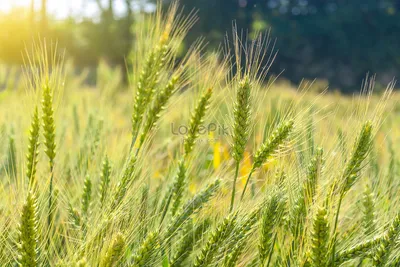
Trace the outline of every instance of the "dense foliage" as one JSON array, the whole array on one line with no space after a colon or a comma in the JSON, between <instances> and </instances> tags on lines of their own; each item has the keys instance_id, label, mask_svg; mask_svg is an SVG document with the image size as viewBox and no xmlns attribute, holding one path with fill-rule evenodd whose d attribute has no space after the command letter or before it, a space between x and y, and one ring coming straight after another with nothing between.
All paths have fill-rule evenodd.
<instances>
[{"instance_id":1,"label":"dense foliage","mask_svg":"<svg viewBox=\"0 0 400 267\"><path fill-rule=\"evenodd\" d=\"M279 50L279 59L273 67L273 71L278 74L285 69L283 76L297 83L304 78L312 79L316 78L327 79L332 86L352 91L358 90L358 83L367 72L379 74L378 79L386 82L398 74L400 55L397 51L396 47L400 40L397 34L400 28L400 2L396 0L358 0L354 1L332 0L328 1L312 0L219 0L212 1L193 0L181 1L189 11L196 6L199 10L199 16L207 19L201 19L189 36L195 38L200 34L205 35L210 42L215 46L219 44L226 32L230 32L233 18L241 29L247 29L251 32L271 30L272 37L277 38L277 46Z\"/></svg>"}]
</instances>

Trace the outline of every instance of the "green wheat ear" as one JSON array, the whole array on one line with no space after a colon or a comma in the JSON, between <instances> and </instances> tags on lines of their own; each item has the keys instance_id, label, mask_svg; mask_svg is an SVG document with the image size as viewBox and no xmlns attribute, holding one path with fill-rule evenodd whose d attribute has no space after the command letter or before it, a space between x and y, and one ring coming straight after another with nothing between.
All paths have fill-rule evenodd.
<instances>
[{"instance_id":1,"label":"green wheat ear","mask_svg":"<svg viewBox=\"0 0 400 267\"><path fill-rule=\"evenodd\" d=\"M262 206L256 207L250 214L245 217L243 222L237 225L237 226L233 232L231 238L225 243L226 251L224 257L224 262L223 267L232 267L236 266L240 256L241 255L254 228L254 226L260 217L259 214L261 210Z\"/></svg>"},{"instance_id":2,"label":"green wheat ear","mask_svg":"<svg viewBox=\"0 0 400 267\"><path fill-rule=\"evenodd\" d=\"M163 38L160 43L157 47L151 51L147 59L138 81L136 95L134 99L134 103L132 119L132 141L131 148L135 142L141 126L143 120L143 116L153 96L154 88L158 82L159 73L165 64L167 55L168 48L166 44L167 40Z\"/></svg>"},{"instance_id":3,"label":"green wheat ear","mask_svg":"<svg viewBox=\"0 0 400 267\"><path fill-rule=\"evenodd\" d=\"M39 152L39 138L40 124L38 112L38 108L36 106L34 112L32 119L31 126L29 133L29 139L28 152L26 156L27 161L27 165L26 176L27 176L29 185L31 185L35 184L35 178Z\"/></svg>"},{"instance_id":4,"label":"green wheat ear","mask_svg":"<svg viewBox=\"0 0 400 267\"><path fill-rule=\"evenodd\" d=\"M248 240L251 234L255 228L256 223L258 222L263 210L265 209L270 202L270 198L266 199L268 200L264 200L259 204L251 211L245 217L241 223L237 226L228 242L226 242L225 246L227 250L224 256L224 267L231 267L236 266L240 256L243 251ZM258 258L256 258L256 259L258 263Z\"/></svg>"},{"instance_id":5,"label":"green wheat ear","mask_svg":"<svg viewBox=\"0 0 400 267\"><path fill-rule=\"evenodd\" d=\"M389 255L391 251L394 247L399 236L400 230L400 212L395 218L391 224L389 228L383 237L380 241L379 245L373 254L373 262L374 266L379 266L377 267L385 266L387 265L385 265L388 260Z\"/></svg>"},{"instance_id":6,"label":"green wheat ear","mask_svg":"<svg viewBox=\"0 0 400 267\"><path fill-rule=\"evenodd\" d=\"M258 168L266 161L268 157L274 153L279 147L288 137L292 130L294 125L294 121L295 120L291 119L287 121L278 126L278 127L267 140L263 144L256 153L255 156L253 166L254 164L254 168Z\"/></svg>"},{"instance_id":7,"label":"green wheat ear","mask_svg":"<svg viewBox=\"0 0 400 267\"><path fill-rule=\"evenodd\" d=\"M360 174L362 168L362 164L367 156L371 149L372 143L372 124L368 121L363 125L361 130L354 144L350 159L346 165L342 176L340 182L341 182L339 190L339 199L338 203L335 217L335 221L333 229L333 233L337 234L336 233L342 201L346 193L347 193L357 180ZM336 235L334 235L333 240L332 253L332 257L331 262L335 262L336 251Z\"/></svg>"},{"instance_id":8,"label":"green wheat ear","mask_svg":"<svg viewBox=\"0 0 400 267\"><path fill-rule=\"evenodd\" d=\"M364 192L362 200L363 208L363 224L366 236L374 232L375 230L375 211L374 204L375 206L374 199L374 195L369 186L367 186Z\"/></svg>"},{"instance_id":9,"label":"green wheat ear","mask_svg":"<svg viewBox=\"0 0 400 267\"><path fill-rule=\"evenodd\" d=\"M86 217L88 216L89 208L91 200L92 190L92 183L89 176L88 176L85 178L81 204L82 204L82 214Z\"/></svg>"},{"instance_id":10,"label":"green wheat ear","mask_svg":"<svg viewBox=\"0 0 400 267\"><path fill-rule=\"evenodd\" d=\"M174 235L179 228L196 212L202 208L211 198L220 187L220 179L216 179L215 181L211 183L204 189L200 192L195 195L191 200L187 201L183 207L181 207L168 226L165 236L165 239L170 238Z\"/></svg>"},{"instance_id":11,"label":"green wheat ear","mask_svg":"<svg viewBox=\"0 0 400 267\"><path fill-rule=\"evenodd\" d=\"M194 262L193 267L203 267L210 266L213 262L214 257L219 247L230 235L234 229L236 224L237 214L235 213L229 215L218 225L211 234L208 240L197 256Z\"/></svg>"},{"instance_id":12,"label":"green wheat ear","mask_svg":"<svg viewBox=\"0 0 400 267\"><path fill-rule=\"evenodd\" d=\"M183 158L179 161L178 172L174 180L172 185L170 185L170 190L165 197L163 208L164 209L161 221L163 220L168 210L171 201L173 201L173 205L171 213L173 217L178 209L180 205L183 194L184 189L186 182L186 168L185 164L189 156L193 149L196 140L198 136L198 129L203 121L208 105L210 99L212 94L212 89L208 89L203 95L198 102L194 111L191 117L188 133L185 137L184 144L184 154Z\"/></svg>"},{"instance_id":13,"label":"green wheat ear","mask_svg":"<svg viewBox=\"0 0 400 267\"><path fill-rule=\"evenodd\" d=\"M148 133L149 133L160 117L160 113L165 107L168 101L176 89L179 80L179 76L174 76L168 83L156 96L149 111L148 111L146 120L144 124L142 133L140 139L139 148L141 147Z\"/></svg>"},{"instance_id":14,"label":"green wheat ear","mask_svg":"<svg viewBox=\"0 0 400 267\"><path fill-rule=\"evenodd\" d=\"M151 232L153 233L149 233L140 246L140 247L133 257L133 262L132 267L152 266L151 262L152 260L156 255L160 247L159 242L159 237L157 233L155 232Z\"/></svg>"},{"instance_id":15,"label":"green wheat ear","mask_svg":"<svg viewBox=\"0 0 400 267\"><path fill-rule=\"evenodd\" d=\"M366 122L363 126L354 145L351 157L346 166L342 178L342 182L343 182L341 190L341 194L345 194L352 186L356 181L359 176L359 173L362 167L362 163L367 156L371 148L372 142L372 126L371 122Z\"/></svg>"},{"instance_id":16,"label":"green wheat ear","mask_svg":"<svg viewBox=\"0 0 400 267\"><path fill-rule=\"evenodd\" d=\"M121 202L125 196L126 193L128 189L133 181L136 163L136 156L132 154L131 154L124 168L123 173L121 179L118 183L115 191L113 200L111 204L111 208L114 210Z\"/></svg>"},{"instance_id":17,"label":"green wheat ear","mask_svg":"<svg viewBox=\"0 0 400 267\"><path fill-rule=\"evenodd\" d=\"M183 196L185 186L186 170L184 159L179 162L178 171L175 180L172 187L172 202L173 200L171 212L172 216L174 216L178 210L180 206Z\"/></svg>"},{"instance_id":18,"label":"green wheat ear","mask_svg":"<svg viewBox=\"0 0 400 267\"><path fill-rule=\"evenodd\" d=\"M282 194L278 193L274 193L270 198L266 205L265 209L262 216L261 223L261 230L259 246L258 245L259 253L259 259L262 265L265 266L268 260L271 251L273 250L274 230L280 222L284 213L284 207L286 203L285 199Z\"/></svg>"},{"instance_id":19,"label":"green wheat ear","mask_svg":"<svg viewBox=\"0 0 400 267\"><path fill-rule=\"evenodd\" d=\"M249 134L251 110L250 106L251 88L250 81L248 76L239 82L234 110L234 121L233 138L232 155L236 162L240 162L243 157Z\"/></svg>"},{"instance_id":20,"label":"green wheat ear","mask_svg":"<svg viewBox=\"0 0 400 267\"><path fill-rule=\"evenodd\" d=\"M49 85L45 85L43 89L42 102L42 110L43 116L42 114L43 126L43 132L45 140L44 145L45 143L45 152L49 160L50 172L52 172L54 167L54 160L56 155L55 132L54 114L53 107L53 99L52 92Z\"/></svg>"},{"instance_id":21,"label":"green wheat ear","mask_svg":"<svg viewBox=\"0 0 400 267\"><path fill-rule=\"evenodd\" d=\"M45 152L48 157L49 161L49 167L51 175L50 179L49 190L49 202L48 206L49 210L48 217L48 225L50 226L52 222L53 194L53 182L54 174L53 176L54 160L56 155L55 132L55 128L53 106L53 99L52 92L48 84L43 87L42 104L42 109L43 131L45 142L44 140L45 148Z\"/></svg>"},{"instance_id":22,"label":"green wheat ear","mask_svg":"<svg viewBox=\"0 0 400 267\"><path fill-rule=\"evenodd\" d=\"M317 186L321 175L323 162L323 152L322 148L317 148L315 155L311 160L308 166L307 171L307 176L304 182L300 193L298 197L295 201L295 205L291 214L290 224L293 235L297 237L302 233L304 224L308 214L308 210L314 200L315 195Z\"/></svg>"},{"instance_id":23,"label":"green wheat ear","mask_svg":"<svg viewBox=\"0 0 400 267\"><path fill-rule=\"evenodd\" d=\"M18 252L19 250L18 261L19 265L23 267L34 267L39 266L38 261L38 233L37 210L37 205L35 195L31 192L30 192L23 207L22 212L21 219L19 227L19 237Z\"/></svg>"},{"instance_id":24,"label":"green wheat ear","mask_svg":"<svg viewBox=\"0 0 400 267\"><path fill-rule=\"evenodd\" d=\"M121 260L124 255L125 247L125 240L124 236L120 233L118 233L113 239L108 249L101 262L100 266L103 267L112 267L121 265Z\"/></svg>"},{"instance_id":25,"label":"green wheat ear","mask_svg":"<svg viewBox=\"0 0 400 267\"><path fill-rule=\"evenodd\" d=\"M80 212L70 204L69 203L68 212L70 222L74 227L79 228L81 227L82 223L82 218Z\"/></svg>"},{"instance_id":26,"label":"green wheat ear","mask_svg":"<svg viewBox=\"0 0 400 267\"><path fill-rule=\"evenodd\" d=\"M188 132L188 134L185 138L184 145L184 150L185 158L187 158L192 151L196 140L198 136L198 132L199 126L203 123L205 114L209 104L210 99L212 95L212 90L210 87L202 96L198 102L194 111L191 116L190 124Z\"/></svg>"},{"instance_id":27,"label":"green wheat ear","mask_svg":"<svg viewBox=\"0 0 400 267\"><path fill-rule=\"evenodd\" d=\"M246 239L244 238L240 239L239 239L237 243L234 245L229 254L225 256L224 261L224 267L233 267L237 266L237 263L242 252L243 252L244 246L246 243Z\"/></svg>"},{"instance_id":28,"label":"green wheat ear","mask_svg":"<svg viewBox=\"0 0 400 267\"><path fill-rule=\"evenodd\" d=\"M102 165L101 175L100 177L99 194L100 204L102 208L107 198L107 196L109 188L111 172L111 165L107 156L106 155Z\"/></svg>"},{"instance_id":29,"label":"green wheat ear","mask_svg":"<svg viewBox=\"0 0 400 267\"><path fill-rule=\"evenodd\" d=\"M178 243L176 251L169 264L170 267L183 267L185 261L189 256L192 252L196 244L207 230L210 226L211 223L210 220L206 220L196 226L194 226L192 221L190 220L185 228L182 240Z\"/></svg>"},{"instance_id":30,"label":"green wheat ear","mask_svg":"<svg viewBox=\"0 0 400 267\"><path fill-rule=\"evenodd\" d=\"M336 259L335 264L338 266L345 262L367 254L369 252L374 248L378 246L383 239L384 237L380 235L380 236L374 238L363 242L353 246L348 249L339 252L335 258Z\"/></svg>"},{"instance_id":31,"label":"green wheat ear","mask_svg":"<svg viewBox=\"0 0 400 267\"><path fill-rule=\"evenodd\" d=\"M276 152L280 145L282 145L287 139L293 128L294 124L294 120L291 119L279 125L278 127L266 141L262 145L257 151L255 155L253 165L251 170L246 180L245 186L242 192L241 199L243 199L249 182L254 171L263 165L269 156Z\"/></svg>"},{"instance_id":32,"label":"green wheat ear","mask_svg":"<svg viewBox=\"0 0 400 267\"><path fill-rule=\"evenodd\" d=\"M316 150L315 155L311 160L310 164L308 165L307 172L307 176L303 189L303 193L308 201L308 202L312 201L315 196L317 187L321 174L324 161L323 154L323 149L319 147Z\"/></svg>"},{"instance_id":33,"label":"green wheat ear","mask_svg":"<svg viewBox=\"0 0 400 267\"><path fill-rule=\"evenodd\" d=\"M233 210L236 191L236 183L238 175L240 162L243 158L246 145L248 141L250 128L251 106L251 86L249 78L245 77L244 79L239 82L239 86L237 92L236 100L234 108L233 142L232 147L232 156L235 161L235 175L233 180L232 189L231 201L230 208L230 213Z\"/></svg>"},{"instance_id":34,"label":"green wheat ear","mask_svg":"<svg viewBox=\"0 0 400 267\"><path fill-rule=\"evenodd\" d=\"M326 208L319 208L313 222L313 231L311 237L311 252L310 254L311 266L316 267L327 266L328 258L328 250L329 232L329 228L327 218L327 213Z\"/></svg>"}]
</instances>

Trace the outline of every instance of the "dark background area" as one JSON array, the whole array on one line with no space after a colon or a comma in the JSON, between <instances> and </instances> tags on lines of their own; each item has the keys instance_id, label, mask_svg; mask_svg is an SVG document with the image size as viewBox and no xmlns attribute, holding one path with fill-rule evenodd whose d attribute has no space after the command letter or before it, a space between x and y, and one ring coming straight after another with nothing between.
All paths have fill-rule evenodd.
<instances>
[{"instance_id":1,"label":"dark background area","mask_svg":"<svg viewBox=\"0 0 400 267\"><path fill-rule=\"evenodd\" d=\"M361 81L367 73L376 74L378 83L384 84L397 76L400 62L400 0L223 0L180 0L186 13L197 8L200 19L190 33L187 39L188 44L200 36L204 36L209 44L207 49L214 49L223 43L225 35L232 31L232 21L235 21L239 29L247 29L250 40L258 31L271 31L271 37L276 39L276 47L279 51L278 56L273 65L272 73L278 74L285 70L281 76L297 84L304 78L309 79L317 78L327 80L332 88L338 88L345 93L359 90ZM106 59L110 64L124 66L126 57L134 40L131 31L140 10L136 8L137 1L124 0L126 13L117 15L114 10L114 0L99 1L95 0L86 0L98 4L98 17L77 18L72 16L64 20L54 20L46 10L46 2L55 0L43 0L40 8L32 7L23 11L16 10L0 16L0 53L0 60L8 64L18 64L22 62L21 52L36 33L58 42L60 47L66 48L67 56L72 58L78 68L94 67L101 58ZM169 1L162 1L167 5Z\"/></svg>"}]
</instances>

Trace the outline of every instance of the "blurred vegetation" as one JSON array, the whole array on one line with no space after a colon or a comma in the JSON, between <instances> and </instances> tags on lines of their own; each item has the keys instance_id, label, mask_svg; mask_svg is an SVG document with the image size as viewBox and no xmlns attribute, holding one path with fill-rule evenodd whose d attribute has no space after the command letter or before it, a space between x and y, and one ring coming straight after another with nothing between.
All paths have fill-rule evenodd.
<instances>
[{"instance_id":1,"label":"blurred vegetation","mask_svg":"<svg viewBox=\"0 0 400 267\"><path fill-rule=\"evenodd\" d=\"M256 32L269 30L279 52L272 69L272 73L283 76L297 85L303 78L311 80L315 78L328 81L330 88L338 88L345 92L358 90L360 82L367 72L377 74L377 84L385 84L397 75L397 69L400 63L400 53L397 47L400 38L397 33L400 28L400 0L356 0L352 1L338 0L219 0L181 0L185 14L198 9L199 20L189 34L185 44L192 43L199 35L204 36L208 44L208 49L214 49L223 44L225 34L231 31L233 19L240 29L248 29L251 37ZM125 0L120 2L124 4L124 14L118 14L115 10L116 0L85 0L97 4L98 15L94 17L72 17L62 20L57 20L43 8L32 6L24 10L15 9L8 13L0 15L0 60L8 65L22 64L22 50L30 41L39 36L51 40L57 40L60 48L65 48L66 56L73 59L78 70L88 67L95 69L101 58L113 66L125 67L127 57L135 40L133 36L134 24L141 19L142 10L152 10L144 6L155 4L156 0ZM46 2L55 0L42 0L46 7ZM168 0L162 2L168 4Z\"/></svg>"}]
</instances>

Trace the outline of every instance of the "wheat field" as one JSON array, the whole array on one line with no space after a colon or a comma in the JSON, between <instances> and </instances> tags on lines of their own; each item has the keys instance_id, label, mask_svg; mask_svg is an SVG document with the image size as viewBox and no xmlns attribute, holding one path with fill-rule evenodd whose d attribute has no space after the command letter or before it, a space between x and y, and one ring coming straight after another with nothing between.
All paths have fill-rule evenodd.
<instances>
[{"instance_id":1,"label":"wheat field","mask_svg":"<svg viewBox=\"0 0 400 267\"><path fill-rule=\"evenodd\" d=\"M179 56L183 39L197 19L195 15L182 16L177 2L173 2L168 10L158 9L155 15L145 17L135 30L135 46L127 59L129 86L124 85L122 71L103 62L98 65L96 85L84 83L86 72L76 73L72 64L55 45L39 42L32 48L27 48L22 77L15 72L7 76L2 68L0 77L5 89L0 92L0 266L189 266L400 266L400 249L399 176L397 150L400 134L397 125L400 119L394 81L381 94L374 93L374 77L366 77L358 95L345 96L332 92L315 93L316 83L305 81L297 88L267 73L276 56L273 40L265 33L250 39L235 28L222 49L205 53L206 40L199 38L184 56Z\"/></svg>"}]
</instances>

